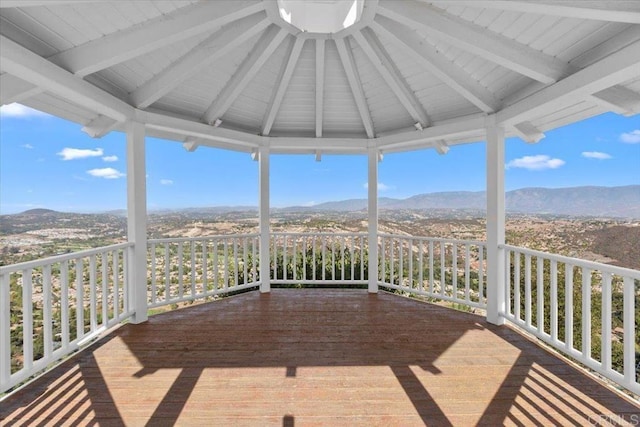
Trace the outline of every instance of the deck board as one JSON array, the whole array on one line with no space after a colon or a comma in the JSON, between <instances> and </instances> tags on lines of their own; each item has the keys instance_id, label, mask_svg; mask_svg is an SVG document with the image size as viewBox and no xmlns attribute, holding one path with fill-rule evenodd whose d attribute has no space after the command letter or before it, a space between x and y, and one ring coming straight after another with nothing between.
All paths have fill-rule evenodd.
<instances>
[{"instance_id":1,"label":"deck board","mask_svg":"<svg viewBox=\"0 0 640 427\"><path fill-rule=\"evenodd\" d=\"M142 325L125 325L2 402L0 412L1 424L122 425L362 425L399 426L426 425L587 425L605 415L617 415L617 420L633 420L640 412L639 404L623 397L510 328L490 325L481 317L382 292L375 295L362 290L304 289L274 289L269 295L252 292L151 317Z\"/></svg>"}]
</instances>

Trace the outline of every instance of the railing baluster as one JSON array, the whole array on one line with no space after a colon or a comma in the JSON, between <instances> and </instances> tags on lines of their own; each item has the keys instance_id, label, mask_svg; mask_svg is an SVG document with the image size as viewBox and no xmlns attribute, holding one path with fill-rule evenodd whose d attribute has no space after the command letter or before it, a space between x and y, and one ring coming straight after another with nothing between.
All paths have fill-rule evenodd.
<instances>
[{"instance_id":1,"label":"railing baluster","mask_svg":"<svg viewBox=\"0 0 640 427\"><path fill-rule=\"evenodd\" d=\"M22 270L23 294L22 318L23 322L23 369L28 371L32 369L33 363L33 313L32 306L33 308L32 276L33 272L31 268L30 269Z\"/></svg>"},{"instance_id":2,"label":"railing baluster","mask_svg":"<svg viewBox=\"0 0 640 427\"><path fill-rule=\"evenodd\" d=\"M434 290L434 244L433 240L429 240L429 294L433 296Z\"/></svg>"},{"instance_id":3,"label":"railing baluster","mask_svg":"<svg viewBox=\"0 0 640 427\"><path fill-rule=\"evenodd\" d=\"M611 365L612 335L611 331L612 321L612 291L611 287L612 281L612 274L603 271L602 276L602 303L601 318L602 332L601 341L601 360L603 369L607 371L611 369Z\"/></svg>"},{"instance_id":4,"label":"railing baluster","mask_svg":"<svg viewBox=\"0 0 640 427\"><path fill-rule=\"evenodd\" d=\"M165 243L165 257L164 261L165 269L165 302L171 301L170 290L170 252L169 243Z\"/></svg>"},{"instance_id":5,"label":"railing baluster","mask_svg":"<svg viewBox=\"0 0 640 427\"><path fill-rule=\"evenodd\" d=\"M238 242L236 238L232 238L231 243L232 241L233 247L234 269L234 287L237 287L239 284L239 270L238 249Z\"/></svg>"},{"instance_id":6,"label":"railing baluster","mask_svg":"<svg viewBox=\"0 0 640 427\"><path fill-rule=\"evenodd\" d=\"M69 266L68 261L63 261L60 266L61 298L61 325L62 347L66 349L69 345L70 338L69 329Z\"/></svg>"},{"instance_id":7,"label":"railing baluster","mask_svg":"<svg viewBox=\"0 0 640 427\"><path fill-rule=\"evenodd\" d=\"M243 284L246 284L250 282L248 278L248 271L249 273L248 266L248 238L243 236L242 240L243 248Z\"/></svg>"},{"instance_id":8,"label":"railing baluster","mask_svg":"<svg viewBox=\"0 0 640 427\"><path fill-rule=\"evenodd\" d=\"M582 268L582 343L582 353L584 358L591 358L591 270L589 269Z\"/></svg>"},{"instance_id":9,"label":"railing baluster","mask_svg":"<svg viewBox=\"0 0 640 427\"><path fill-rule=\"evenodd\" d=\"M336 263L335 248L336 246L334 238L330 238L331 246L331 261L332 271L331 280L335 280L336 278Z\"/></svg>"},{"instance_id":10,"label":"railing baluster","mask_svg":"<svg viewBox=\"0 0 640 427\"><path fill-rule=\"evenodd\" d=\"M458 283L458 278L457 257L458 259L457 252L457 243L454 242L452 245L452 275L451 273L452 279L452 297L456 299L458 298L458 291L457 287Z\"/></svg>"},{"instance_id":11,"label":"railing baluster","mask_svg":"<svg viewBox=\"0 0 640 427\"><path fill-rule=\"evenodd\" d=\"M316 237L317 236L313 235L312 240L312 259L313 257L312 265L312 271L313 277L312 275L312 280L316 280L317 279L316 270L316 263L317 265L316 258Z\"/></svg>"},{"instance_id":12,"label":"railing baluster","mask_svg":"<svg viewBox=\"0 0 640 427\"><path fill-rule=\"evenodd\" d=\"M96 258L93 254L90 258L89 266L90 298L90 330L93 331L97 329L96 297Z\"/></svg>"},{"instance_id":13,"label":"railing baluster","mask_svg":"<svg viewBox=\"0 0 640 427\"><path fill-rule=\"evenodd\" d=\"M520 293L521 285L520 283L521 279L520 269L521 270L520 264L521 260L521 255L518 251L514 251L514 315L517 321L522 320L521 315L521 297Z\"/></svg>"},{"instance_id":14,"label":"railing baluster","mask_svg":"<svg viewBox=\"0 0 640 427\"><path fill-rule=\"evenodd\" d=\"M50 359L52 355L53 349L52 312L52 285L51 264L43 266L43 326L44 354L45 359Z\"/></svg>"},{"instance_id":15,"label":"railing baluster","mask_svg":"<svg viewBox=\"0 0 640 427\"><path fill-rule=\"evenodd\" d=\"M558 340L558 282L557 261L553 260L551 261L550 284L550 312L551 320L550 333L552 341L555 342Z\"/></svg>"},{"instance_id":16,"label":"railing baluster","mask_svg":"<svg viewBox=\"0 0 640 427\"><path fill-rule=\"evenodd\" d=\"M470 301L470 248L469 244L465 244L465 301L468 302Z\"/></svg>"},{"instance_id":17,"label":"railing baluster","mask_svg":"<svg viewBox=\"0 0 640 427\"><path fill-rule=\"evenodd\" d=\"M79 341L83 337L84 333L84 296L83 273L83 258L76 259L76 337Z\"/></svg>"},{"instance_id":18,"label":"railing baluster","mask_svg":"<svg viewBox=\"0 0 640 427\"><path fill-rule=\"evenodd\" d=\"M440 245L440 283L441 281L440 288L440 294L445 296L446 292L446 249L445 242L441 240Z\"/></svg>"},{"instance_id":19,"label":"railing baluster","mask_svg":"<svg viewBox=\"0 0 640 427\"><path fill-rule=\"evenodd\" d=\"M184 265L183 254L183 242L179 240L178 245L178 261L177 259L178 265L178 298L183 298L184 294L184 282L183 278L184 272L183 263Z\"/></svg>"},{"instance_id":20,"label":"railing baluster","mask_svg":"<svg viewBox=\"0 0 640 427\"><path fill-rule=\"evenodd\" d=\"M151 252L150 256L151 260L151 304L155 304L157 297L156 273L156 247L155 243L151 243Z\"/></svg>"},{"instance_id":21,"label":"railing baluster","mask_svg":"<svg viewBox=\"0 0 640 427\"><path fill-rule=\"evenodd\" d=\"M636 375L635 344L636 335L635 314L635 289L634 280L629 277L624 277L623 302L623 326L624 330L623 337L623 342L624 350L623 355L624 361L623 365L624 379L625 383L629 386L635 383Z\"/></svg>"},{"instance_id":22,"label":"railing baluster","mask_svg":"<svg viewBox=\"0 0 640 427\"><path fill-rule=\"evenodd\" d=\"M356 245L355 236L351 236L351 247L350 251L351 261L351 280L355 280L355 271L356 251Z\"/></svg>"},{"instance_id":23,"label":"railing baluster","mask_svg":"<svg viewBox=\"0 0 640 427\"><path fill-rule=\"evenodd\" d=\"M226 292L227 291L229 287L229 265L228 254L229 256L228 249L228 240L229 239L225 238L223 243L224 257L224 279L223 288Z\"/></svg>"},{"instance_id":24,"label":"railing baluster","mask_svg":"<svg viewBox=\"0 0 640 427\"><path fill-rule=\"evenodd\" d=\"M409 289L413 289L414 276L413 271L413 239L410 238L408 242L408 267Z\"/></svg>"},{"instance_id":25,"label":"railing baluster","mask_svg":"<svg viewBox=\"0 0 640 427\"><path fill-rule=\"evenodd\" d=\"M478 281L478 301L484 305L485 300L484 285L484 248L482 245L478 245L478 260L479 264ZM506 268L510 268L509 262L509 258L507 258L507 262L505 264ZM507 304L509 303L509 299L507 299ZM505 283L509 283L508 279Z\"/></svg>"},{"instance_id":26,"label":"railing baluster","mask_svg":"<svg viewBox=\"0 0 640 427\"><path fill-rule=\"evenodd\" d=\"M195 240L190 242L190 270L191 292L191 298L195 297L196 293L196 249L195 251L197 242Z\"/></svg>"},{"instance_id":27,"label":"railing baluster","mask_svg":"<svg viewBox=\"0 0 640 427\"><path fill-rule=\"evenodd\" d=\"M109 294L108 287L108 262L109 260L107 252L102 252L101 254L102 266L101 264L102 287L102 303L101 301L102 309L102 315L103 319L102 324L105 327L107 327L109 320L109 303L108 298Z\"/></svg>"},{"instance_id":28,"label":"railing baluster","mask_svg":"<svg viewBox=\"0 0 640 427\"><path fill-rule=\"evenodd\" d=\"M341 235L341 252L342 256L341 271L341 280L345 280L345 237Z\"/></svg>"},{"instance_id":29,"label":"railing baluster","mask_svg":"<svg viewBox=\"0 0 640 427\"><path fill-rule=\"evenodd\" d=\"M537 290L537 309L536 313L537 319L537 329L539 333L543 333L545 324L544 319L544 292L543 281L544 265L544 261L542 257L536 257L537 262L536 266L537 270L537 276L536 280Z\"/></svg>"},{"instance_id":30,"label":"railing baluster","mask_svg":"<svg viewBox=\"0 0 640 427\"><path fill-rule=\"evenodd\" d=\"M252 239L252 281L254 284L257 280L257 265L258 261L257 256L257 250L258 240L255 236Z\"/></svg>"},{"instance_id":31,"label":"railing baluster","mask_svg":"<svg viewBox=\"0 0 640 427\"><path fill-rule=\"evenodd\" d=\"M404 271L403 256L404 252L405 240L403 239L399 239L398 244L399 256L398 254L399 259L398 274L398 284L399 286L403 286L404 280Z\"/></svg>"},{"instance_id":32,"label":"railing baluster","mask_svg":"<svg viewBox=\"0 0 640 427\"><path fill-rule=\"evenodd\" d=\"M380 241L381 245L381 249L379 253L381 268L381 274L380 278L382 282L386 282L386 238L381 236Z\"/></svg>"},{"instance_id":33,"label":"railing baluster","mask_svg":"<svg viewBox=\"0 0 640 427\"><path fill-rule=\"evenodd\" d=\"M208 284L208 250L207 250L209 243L208 239L203 239L202 244L202 283L203 294L205 295L209 293ZM255 256L254 259L255 261Z\"/></svg>"},{"instance_id":34,"label":"railing baluster","mask_svg":"<svg viewBox=\"0 0 640 427\"><path fill-rule=\"evenodd\" d=\"M326 250L325 236L323 235L321 241L322 239L322 280L325 281L326 279L326 262L325 258Z\"/></svg>"},{"instance_id":35,"label":"railing baluster","mask_svg":"<svg viewBox=\"0 0 640 427\"><path fill-rule=\"evenodd\" d=\"M360 273L361 280L365 280L365 271L364 267L365 263L365 237L361 235L360 240L360 261L361 275ZM376 245L378 244L377 240L376 242L368 242L369 245L375 244ZM382 282L383 280L383 276L381 276L382 278Z\"/></svg>"},{"instance_id":36,"label":"railing baluster","mask_svg":"<svg viewBox=\"0 0 640 427\"><path fill-rule=\"evenodd\" d=\"M212 240L213 256L213 290L217 293L219 286L219 267L218 254L219 244L218 240ZM266 268L268 269L268 265Z\"/></svg>"},{"instance_id":37,"label":"railing baluster","mask_svg":"<svg viewBox=\"0 0 640 427\"><path fill-rule=\"evenodd\" d=\"M423 258L424 254L424 242L421 238L419 241L418 256L419 263L418 267L419 269L419 273L418 277L419 283L418 289L420 292L424 292L424 262Z\"/></svg>"},{"instance_id":38,"label":"railing baluster","mask_svg":"<svg viewBox=\"0 0 640 427\"><path fill-rule=\"evenodd\" d=\"M10 285L11 273L8 273L0 275L0 384L8 384L11 373L11 340L10 333L11 329L10 304Z\"/></svg>"},{"instance_id":39,"label":"railing baluster","mask_svg":"<svg viewBox=\"0 0 640 427\"><path fill-rule=\"evenodd\" d=\"M113 303L114 307L114 318L118 320L120 313L120 304L119 273L120 269L119 264L119 253L116 249L112 253L113 265L114 299Z\"/></svg>"},{"instance_id":40,"label":"railing baluster","mask_svg":"<svg viewBox=\"0 0 640 427\"><path fill-rule=\"evenodd\" d=\"M512 304L511 296L512 282L511 277L512 261L511 263L512 256L515 261L515 252L509 249L504 249L505 257L505 308L506 314L511 316L515 316L515 305L513 310L511 310L511 302ZM484 261L482 259L480 265L482 265ZM515 299L515 293L514 296Z\"/></svg>"},{"instance_id":41,"label":"railing baluster","mask_svg":"<svg viewBox=\"0 0 640 427\"><path fill-rule=\"evenodd\" d=\"M531 284L531 256L525 253L525 323L526 327L531 327L532 315Z\"/></svg>"},{"instance_id":42,"label":"railing baluster","mask_svg":"<svg viewBox=\"0 0 640 427\"><path fill-rule=\"evenodd\" d=\"M565 344L567 351L573 350L573 274L573 267L570 263L565 263Z\"/></svg>"}]
</instances>

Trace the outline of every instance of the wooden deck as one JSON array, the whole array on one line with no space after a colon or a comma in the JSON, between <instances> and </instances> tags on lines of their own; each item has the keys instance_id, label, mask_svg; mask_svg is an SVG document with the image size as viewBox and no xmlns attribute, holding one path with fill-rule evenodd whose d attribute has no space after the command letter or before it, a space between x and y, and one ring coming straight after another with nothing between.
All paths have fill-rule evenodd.
<instances>
[{"instance_id":1,"label":"wooden deck","mask_svg":"<svg viewBox=\"0 0 640 427\"><path fill-rule=\"evenodd\" d=\"M144 324L124 326L0 404L0 424L139 425L364 425L399 426L422 425L589 425L611 416L615 421L632 420L640 414L640 405L624 398L511 329L492 326L479 317L385 293L371 295L362 290L312 290L276 289L270 294L249 293L156 316Z\"/></svg>"}]
</instances>

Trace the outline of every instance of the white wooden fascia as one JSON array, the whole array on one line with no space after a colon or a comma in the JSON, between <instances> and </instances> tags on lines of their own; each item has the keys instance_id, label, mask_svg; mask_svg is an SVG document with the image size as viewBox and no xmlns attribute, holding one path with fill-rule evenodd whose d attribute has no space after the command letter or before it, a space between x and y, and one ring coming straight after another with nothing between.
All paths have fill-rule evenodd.
<instances>
[{"instance_id":1,"label":"white wooden fascia","mask_svg":"<svg viewBox=\"0 0 640 427\"><path fill-rule=\"evenodd\" d=\"M561 17L638 24L640 23L640 4L637 0L625 1L615 0L601 1L520 1L512 0L508 1L500 0L436 0L430 2L440 6L458 6L478 8L486 8Z\"/></svg>"},{"instance_id":2,"label":"white wooden fascia","mask_svg":"<svg viewBox=\"0 0 640 427\"><path fill-rule=\"evenodd\" d=\"M628 80L638 77L640 68L640 40L628 46L548 87L541 90L520 101L506 107L497 113L499 123L510 125L533 119L541 115L550 113L577 103L589 97L594 93L599 92Z\"/></svg>"},{"instance_id":3,"label":"white wooden fascia","mask_svg":"<svg viewBox=\"0 0 640 427\"><path fill-rule=\"evenodd\" d=\"M593 94L592 96L595 102L619 114L630 116L640 113L640 94L630 90L622 86L615 86Z\"/></svg>"},{"instance_id":4,"label":"white wooden fascia","mask_svg":"<svg viewBox=\"0 0 640 427\"><path fill-rule=\"evenodd\" d=\"M218 31L154 76L131 93L130 98L132 104L138 108L145 108L164 96L190 77L196 74L205 67L217 61L268 27L270 23L264 12L259 12L224 26Z\"/></svg>"},{"instance_id":5,"label":"white wooden fascia","mask_svg":"<svg viewBox=\"0 0 640 427\"><path fill-rule=\"evenodd\" d=\"M227 1L201 2L179 9L174 12L135 26L131 28L113 33L62 52L51 57L50 60L75 74L82 76L88 75L188 38L196 36L204 32L214 31L222 26L265 9L262 1Z\"/></svg>"},{"instance_id":6,"label":"white wooden fascia","mask_svg":"<svg viewBox=\"0 0 640 427\"><path fill-rule=\"evenodd\" d=\"M477 25L452 15L441 9L419 2L411 2L389 1L380 1L379 13L410 28L420 31L429 36L441 39L457 47L475 55L479 55L501 66L546 84L551 84L568 74L568 64L560 60Z\"/></svg>"},{"instance_id":7,"label":"white wooden fascia","mask_svg":"<svg viewBox=\"0 0 640 427\"><path fill-rule=\"evenodd\" d=\"M203 120L211 125L217 119L221 118L256 74L277 48L288 34L288 32L272 24L261 38L233 75L229 81L209 107L203 116Z\"/></svg>"},{"instance_id":8,"label":"white wooden fascia","mask_svg":"<svg viewBox=\"0 0 640 427\"><path fill-rule=\"evenodd\" d=\"M400 24L385 17L377 16L371 27L377 34L385 37L410 56L425 69L452 89L483 111L489 113L495 112L498 108L498 102L491 92L454 63L450 61L425 41L417 38L415 32Z\"/></svg>"},{"instance_id":9,"label":"white wooden fascia","mask_svg":"<svg viewBox=\"0 0 640 427\"><path fill-rule=\"evenodd\" d=\"M287 61L283 63L283 67L277 80L278 84L277 88L274 92L266 114L262 129L262 134L267 135L270 133L277 114L279 110L290 81L296 66L303 46L305 41L304 39L297 38L290 50Z\"/></svg>"},{"instance_id":10,"label":"white wooden fascia","mask_svg":"<svg viewBox=\"0 0 640 427\"><path fill-rule=\"evenodd\" d=\"M536 143L545 137L544 133L529 122L525 121L514 125L513 129L517 136L519 136L523 140L528 143Z\"/></svg>"},{"instance_id":11,"label":"white wooden fascia","mask_svg":"<svg viewBox=\"0 0 640 427\"><path fill-rule=\"evenodd\" d=\"M422 127L428 127L430 124L430 120L422 105L417 99L395 64L391 59L388 53L375 34L369 29L365 29L360 32L353 33L353 36L382 77L415 122L420 123Z\"/></svg>"},{"instance_id":12,"label":"white wooden fascia","mask_svg":"<svg viewBox=\"0 0 640 427\"><path fill-rule=\"evenodd\" d=\"M3 70L14 75L19 75L21 79L74 103L95 112L112 118L118 121L125 121L134 115L134 108L128 104L74 75L5 37L0 35L0 60Z\"/></svg>"},{"instance_id":13,"label":"white wooden fascia","mask_svg":"<svg viewBox=\"0 0 640 427\"><path fill-rule=\"evenodd\" d=\"M315 134L318 138L322 137L323 127L324 92L324 80L325 58L325 40L321 39L317 39L315 42L315 51L316 55L315 62Z\"/></svg>"},{"instance_id":14,"label":"white wooden fascia","mask_svg":"<svg viewBox=\"0 0 640 427\"><path fill-rule=\"evenodd\" d=\"M374 138L374 133L373 122L368 108L368 104L366 100L351 48L346 39L337 39L335 41L338 52L357 107L365 130L369 138Z\"/></svg>"},{"instance_id":15,"label":"white wooden fascia","mask_svg":"<svg viewBox=\"0 0 640 427\"><path fill-rule=\"evenodd\" d=\"M43 92L42 89L11 74L7 73L0 74L0 105L4 105L22 101L39 94Z\"/></svg>"}]
</instances>

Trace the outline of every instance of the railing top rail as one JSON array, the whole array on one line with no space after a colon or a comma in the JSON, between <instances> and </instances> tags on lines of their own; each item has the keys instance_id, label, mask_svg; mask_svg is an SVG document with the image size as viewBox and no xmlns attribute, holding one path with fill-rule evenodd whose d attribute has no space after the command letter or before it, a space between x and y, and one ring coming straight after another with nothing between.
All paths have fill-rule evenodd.
<instances>
[{"instance_id":1,"label":"railing top rail","mask_svg":"<svg viewBox=\"0 0 640 427\"><path fill-rule=\"evenodd\" d=\"M327 237L331 236L344 237L367 237L369 233L363 232L293 232L280 231L276 232L272 232L271 235L276 236L314 236Z\"/></svg>"},{"instance_id":2,"label":"railing top rail","mask_svg":"<svg viewBox=\"0 0 640 427\"><path fill-rule=\"evenodd\" d=\"M447 243L464 244L468 244L480 246L486 246L486 242L482 241L472 240L467 240L455 239L432 237L426 237L407 235L389 234L383 233L379 233L378 236L380 237L389 238L406 239L428 241L443 242Z\"/></svg>"},{"instance_id":3,"label":"railing top rail","mask_svg":"<svg viewBox=\"0 0 640 427\"><path fill-rule=\"evenodd\" d=\"M251 233L249 234L238 234L218 235L191 237L164 238L152 239L148 239L148 244L169 243L175 243L197 241L203 241L217 239L249 238L254 238L259 237L259 233Z\"/></svg>"},{"instance_id":4,"label":"railing top rail","mask_svg":"<svg viewBox=\"0 0 640 427\"><path fill-rule=\"evenodd\" d=\"M6 274L24 270L36 268L52 264L90 256L134 246L134 243L128 242L117 244L91 249L44 258L0 267L0 274Z\"/></svg>"},{"instance_id":5,"label":"railing top rail","mask_svg":"<svg viewBox=\"0 0 640 427\"><path fill-rule=\"evenodd\" d=\"M622 267L574 258L561 255L552 254L540 251L505 244L500 246L501 249L505 249L521 253L527 255L546 258L555 261L595 270L603 271L622 276L626 276L635 279L640 280L640 271Z\"/></svg>"}]
</instances>

